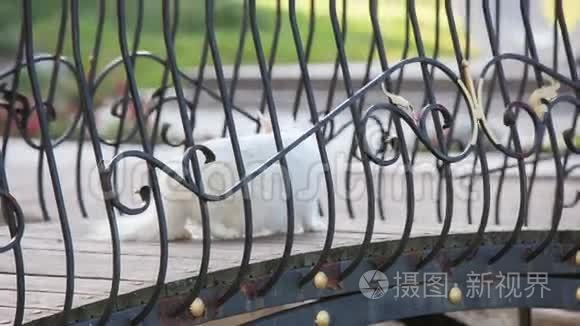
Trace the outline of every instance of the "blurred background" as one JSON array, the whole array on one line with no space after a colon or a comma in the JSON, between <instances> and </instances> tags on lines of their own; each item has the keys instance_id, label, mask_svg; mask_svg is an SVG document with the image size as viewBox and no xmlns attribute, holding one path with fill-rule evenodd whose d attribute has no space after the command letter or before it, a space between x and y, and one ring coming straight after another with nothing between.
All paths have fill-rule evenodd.
<instances>
[{"instance_id":1,"label":"blurred background","mask_svg":"<svg viewBox=\"0 0 580 326\"><path fill-rule=\"evenodd\" d=\"M108 69L111 64L120 58L116 1L112 0L80 1L81 49L87 74L91 59L96 60L95 79L100 82L91 86L100 134L106 140L129 134L135 125L133 103L127 98L127 84L123 65ZM244 0L216 0L213 15L219 49L227 80L231 86L238 50L242 53L234 104L252 114L264 107L260 76L250 30L243 28ZM307 116L305 99L296 105L296 90L300 77L293 38L289 23L287 1L256 0L260 32L266 56L273 64L272 76L276 103L282 120L291 120L294 106ZM309 56L309 68L315 86L317 107L322 112L334 108L347 97L339 72L336 91L329 95L335 69L336 47L329 14L329 1L309 0L296 0L298 21L304 43L310 28L314 28ZM44 100L53 94L52 103L53 113L50 128L53 139L68 134L67 139L78 139L80 127L72 127L80 112L74 74L63 64L56 73L54 60L36 63ZM381 72L376 49L371 46L372 34L368 1L338 1L338 13L346 18L345 46L355 87L364 85L369 54L372 59L370 77ZM33 29L35 56L59 54L70 60L71 51L69 0L33 0ZM196 79L203 56L206 19L204 1L182 0L179 6L175 50L180 70ZM163 37L161 0L126 0L127 36L130 50L145 50L163 59L166 55ZM20 36L22 17L20 1L0 1L0 84L11 85L18 74L18 92L30 99L30 85L25 68L15 75L13 68L19 54ZM416 7L426 53L457 71L443 0L416 0ZM413 33L408 29L406 0L380 0L378 12L385 48L390 64L417 55ZM470 34L469 56L475 74L490 57L489 42L482 15L482 0L452 1L455 19L460 35ZM554 42L554 0L531 0L530 17L541 62L568 73L561 42ZM492 1L493 14L501 10L499 42L502 52L525 53L524 33L518 1ZM26 207L28 216L42 217L36 195L29 187L39 180L24 163L31 165L38 153L24 144L11 142L21 158L9 170L21 186L11 187ZM221 102L204 90L196 107L200 113L195 130L197 138L210 138L220 136L224 120ZM150 110L149 102L154 91L163 85L164 67L152 61L139 58L135 62L136 78L144 106ZM400 92L418 107L424 102L424 81L419 70L408 69ZM578 54L580 29L580 0L564 0L566 19ZM505 314L485 313L481 319L462 313L457 315L458 319L467 316L478 325L512 325L514 310ZM457 89L438 79L435 84L437 99L448 108L453 107ZM73 161L76 149L69 143L58 149L70 154L60 156L59 169L72 181ZM0 110L0 134L20 137L23 133L15 127L16 121L8 121L7 110ZM161 123L180 125L180 118L174 102L163 106ZM504 106L496 92L489 120L492 124L501 125ZM212 59L208 56L203 85L215 91L215 76ZM38 138L39 124L33 111L24 126L27 135ZM236 117L240 132L254 132L252 121L237 113ZM522 65L511 68L506 64L509 81L519 81L522 76ZM555 119L557 125L569 125L573 110L563 110ZM384 95L378 91L368 93L367 104L385 100ZM121 103L126 103L126 125L120 127L119 110ZM469 122L464 116L457 119L465 132L461 137L468 138ZM194 84L184 83L186 98L193 99ZM172 138L178 140L183 138L179 127L170 128ZM391 207L389 212L396 218L403 218L404 212ZM350 118L347 113L335 119L346 124ZM66 189L71 199L74 195L73 182ZM507 210L508 225L516 215ZM531 79L527 92L538 86ZM347 148L347 141L333 143ZM549 203L539 201L535 204L548 207ZM554 56L554 43L561 50ZM432 206L425 206L423 211L432 212ZM537 213L547 217L548 209ZM155 120L153 114L148 116L149 123ZM102 35L97 47L97 35ZM527 126L528 135L534 130ZM543 192L548 187L537 187Z\"/></svg>"},{"instance_id":2,"label":"blurred background","mask_svg":"<svg viewBox=\"0 0 580 326\"><path fill-rule=\"evenodd\" d=\"M98 58L97 71L101 71L120 55L119 48L116 1L80 1L81 45L87 71L97 33L101 33L101 45L97 48ZM161 1L127 0L125 5L129 47L146 50L164 59L165 53L162 28ZM178 23L175 45L176 54L181 69L193 75L201 60L205 29L205 1L180 1ZM257 0L257 13L266 56L270 57L275 29L280 28L279 40L276 45L275 61L278 65L296 63L296 54L288 18L288 1L281 1L278 9L276 1ZM59 0L33 1L35 55L56 54L61 29L68 10L67 1ZM233 65L240 44L244 0L215 0L214 22L222 60L225 65ZM346 46L349 58L353 62L363 62L367 60L369 44L372 36L367 3L347 1L347 36ZM1 1L0 6L0 36L0 67L11 68L17 53L20 38L21 10L19 1ZM405 24L405 1L389 1L381 5L379 15L383 25L385 45L390 59L400 58L406 45ZM329 5L327 1L314 1L313 13L316 18L310 60L312 64L334 62L336 54L334 39L329 16ZM75 111L74 104L68 101L76 95L76 85L71 73L65 67L59 71L57 91L54 105L61 119L51 124L54 136L61 134L66 126L66 112ZM98 108L109 99L123 94L125 87L124 70L121 66L109 72L95 90L94 100ZM154 89L160 86L163 73L162 65L136 61L136 77L141 89ZM422 26L426 32L435 29L435 0L418 0L417 4ZM297 11L303 39L306 39L311 13L311 0L297 0ZM251 65L256 61L251 35L248 28L242 50L242 66ZM37 63L41 86L47 92L53 71L51 61ZM66 23L62 55L71 58L70 19ZM440 38L438 46L439 55L446 56L451 54L452 46L448 38ZM18 92L30 95L30 87L25 73L22 73ZM434 47L434 33L425 33L424 41L430 53ZM31 135L37 133L37 123L30 119ZM99 13L104 7L104 24L99 24ZM338 1L339 15L343 15L341 1ZM114 130L115 126L103 127L105 133L109 130ZM415 55L412 45L407 56ZM137 19L142 10L142 23ZM444 19L444 12L440 10L440 18ZM206 73L213 74L213 69L209 68ZM276 19L279 9L280 22ZM328 71L328 80L333 72ZM2 82L10 80L6 77Z\"/></svg>"},{"instance_id":3,"label":"blurred background","mask_svg":"<svg viewBox=\"0 0 580 326\"><path fill-rule=\"evenodd\" d=\"M93 53L97 54L96 75L120 56L119 47L116 0L80 1L81 47L87 71ZM249 85L243 83L245 71L259 79L259 72L254 65L256 58L250 31L242 28L244 0L219 0L215 2L214 21L222 61L226 66L226 76L230 77L238 49L242 51L241 66L250 68L240 70L241 89ZM289 24L287 1L257 0L257 12L263 45L266 55L274 62L273 77L291 70L291 76L281 77L297 81L299 76L294 43ZM304 42L310 26L314 31L309 59L314 75L329 81L333 72L332 65L336 58L336 48L329 15L329 1L297 0L297 16ZM67 0L34 0L33 5L33 27L35 55L53 55L59 51L59 35L63 35L62 56L70 58L71 52L69 8ZM204 1L180 1L175 48L180 69L194 77L202 58L206 18ZM161 1L126 0L127 35L130 49L146 50L161 58L165 57L162 27ZM354 79L364 73L364 63L368 60L372 35L368 1L361 1L337 1L339 17L346 11L346 49ZM406 23L406 1L402 0L379 1L378 11L386 52L391 63L416 54L414 39ZM416 0L416 6L427 54L453 66L452 49L443 0ZM20 37L21 10L19 1L1 1L0 6L0 68L11 69L17 55ZM471 3L470 55L473 60L489 57L488 41L481 15L481 1L453 1L455 16L460 36L466 31L466 3ZM55 121L51 125L51 132L55 137L63 133L70 121L66 118L76 111L76 83L67 67L59 69L53 106L57 112ZM491 6L502 5L500 43L504 52L522 52L524 47L521 20L518 1L491 1ZM550 55L553 41L551 22L553 18L553 0L531 0L531 15L539 49L546 48L541 54ZM125 93L126 87L123 67L121 65L105 74L102 81L95 87L93 96L96 107L101 107ZM160 87L164 69L162 65L137 61L135 65L138 84L143 93ZM54 72L52 60L36 63L45 98ZM564 0L568 25L572 32L578 30L577 20L580 14L580 1ZM27 73L20 75L19 92L28 96L30 91ZM113 135L117 125L116 119L103 123L103 133ZM38 134L38 124L32 116L27 123L31 135ZM206 76L213 76L213 69L206 69ZM0 82L10 82L11 74ZM101 35L100 44L95 42L97 35ZM5 119L6 112L1 112L0 119ZM312 26L311 15L317 18ZM278 39L273 38L279 28ZM375 63L377 67L376 50L374 51ZM209 55L208 64L213 64Z\"/></svg>"}]
</instances>

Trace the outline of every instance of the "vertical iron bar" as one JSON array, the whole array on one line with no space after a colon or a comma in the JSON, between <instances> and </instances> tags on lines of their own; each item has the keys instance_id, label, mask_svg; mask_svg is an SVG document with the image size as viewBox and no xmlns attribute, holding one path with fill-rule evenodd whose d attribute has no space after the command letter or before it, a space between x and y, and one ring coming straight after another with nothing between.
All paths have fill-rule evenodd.
<instances>
[{"instance_id":1,"label":"vertical iron bar","mask_svg":"<svg viewBox=\"0 0 580 326\"><path fill-rule=\"evenodd\" d=\"M483 186L483 204L479 227L475 236L469 243L466 249L463 250L456 258L452 260L452 265L457 266L471 255L481 243L489 219L490 201L490 180L487 155L483 146L483 129L478 125L474 125L473 128L479 128L477 143L477 150L474 155L474 161L472 171L474 175L474 169L479 160ZM462 52L452 6L451 0L445 0L445 5L448 24L458 68L461 69L464 59ZM474 180L470 177L469 184L468 215L470 218L468 222L471 224L471 210L472 192ZM466 38L465 59L469 59L470 45L470 36L468 27L466 34ZM466 15L467 25L469 27L470 17L470 0L466 0ZM465 79L473 76L468 76L462 75L464 83L469 82ZM456 112L459 100L457 96L455 110Z\"/></svg>"},{"instance_id":2,"label":"vertical iron bar","mask_svg":"<svg viewBox=\"0 0 580 326\"><path fill-rule=\"evenodd\" d=\"M328 224L325 241L320 255L318 260L308 273L301 278L298 286L303 286L308 282L313 279L326 261L331 249L334 235L336 214L336 207L333 181L328 158L325 146L324 132L319 128L316 132L317 144L323 168L327 192L328 212ZM301 72L301 84L305 92L312 124L316 124L319 120L318 113L314 96L314 91L312 86L308 69L308 45L311 44L313 25L309 25L309 29L306 46L306 50L304 50L296 15L296 0L289 0L289 6L288 13L295 47ZM311 2L311 12L313 12L314 4L315 3Z\"/></svg>"},{"instance_id":3,"label":"vertical iron bar","mask_svg":"<svg viewBox=\"0 0 580 326\"><path fill-rule=\"evenodd\" d=\"M284 146L282 138L272 91L271 78L271 74L274 61L277 44L278 35L280 31L280 0L277 3L277 25L271 51L270 63L267 67L261 40L256 14L256 0L249 0L249 8L250 26L263 87L263 98L268 108L276 149L278 152L282 150ZM291 254L293 242L295 225L295 212L293 199L294 197L286 157L282 156L279 162L286 196L286 210L287 226L285 243L283 253L275 270L267 282L258 291L258 295L263 296L273 286L283 273ZM262 107L259 108L262 112Z\"/></svg>"},{"instance_id":4,"label":"vertical iron bar","mask_svg":"<svg viewBox=\"0 0 580 326\"><path fill-rule=\"evenodd\" d=\"M433 259L443 247L451 226L453 210L453 181L450 166L448 163L442 161L439 173L444 175L445 181L446 195L445 216L441 233L438 240L429 253L417 264L417 268L420 269ZM407 3L408 14L414 34L418 55L420 57L425 57L425 51L417 16L414 0L408 0ZM421 63L421 70L425 86L425 91L427 95L428 104L436 104L436 101L433 89L432 81L429 75L428 67L425 63ZM436 112L432 112L432 118L434 123L437 141L443 152L446 153L447 149L445 145L441 122Z\"/></svg>"},{"instance_id":5,"label":"vertical iron bar","mask_svg":"<svg viewBox=\"0 0 580 326\"><path fill-rule=\"evenodd\" d=\"M303 59L306 65L308 65L310 57L313 44L315 28L316 16L315 4L315 0L310 0L310 11L308 25L308 31L306 39L306 44L304 52L304 57ZM302 95L305 86L303 78L304 78L304 74L301 74L294 99L293 107L292 112L293 119L296 121ZM289 0L289 8L294 5L295 8L295 4L294 0ZM291 21L296 14L294 11L294 15L290 14ZM300 53L299 55L298 60L300 64L301 62ZM290 8L288 12L291 12ZM292 20L291 22L291 28L292 26ZM294 45L297 45L296 41Z\"/></svg>"},{"instance_id":6,"label":"vertical iron bar","mask_svg":"<svg viewBox=\"0 0 580 326\"><path fill-rule=\"evenodd\" d=\"M225 116L228 134L229 134L239 179L244 179L246 173L235 124L233 117L231 97L228 96L221 59L215 33L214 20L214 2L211 0L206 0L206 31L209 42L212 57ZM245 235L244 242L244 247L241 261L237 276L225 293L218 299L218 305L222 304L226 301L238 291L243 278L247 272L249 263L251 256L253 233L252 211L250 195L248 185L244 184L241 188L243 201Z\"/></svg>"},{"instance_id":7,"label":"vertical iron bar","mask_svg":"<svg viewBox=\"0 0 580 326\"><path fill-rule=\"evenodd\" d=\"M242 63L243 57L248 26L248 0L243 0L243 4L242 8L243 12L241 24L240 29L240 33L239 37L238 46L236 50L232 75L232 80L230 81L229 96L231 97L230 102L234 103L235 96L239 79L239 73L240 67ZM225 137L227 132L227 119L224 117L222 132L222 137ZM208 18L206 15L206 23Z\"/></svg>"},{"instance_id":8,"label":"vertical iron bar","mask_svg":"<svg viewBox=\"0 0 580 326\"><path fill-rule=\"evenodd\" d=\"M119 46L122 58L128 84L128 91L132 97L143 151L148 154L152 154L152 147L147 136L146 129L146 123L138 88L135 78L134 64L135 58L129 54L126 32L126 17L125 0L117 0L117 13L118 35ZM168 256L168 245L167 224L166 220L156 172L154 167L148 163L148 175L154 198L159 229L160 237L160 260L158 273L153 291L148 301L138 315L131 321L134 326L144 320L154 307L164 285L167 268Z\"/></svg>"},{"instance_id":9,"label":"vertical iron bar","mask_svg":"<svg viewBox=\"0 0 580 326\"><path fill-rule=\"evenodd\" d=\"M527 188L527 180L524 162L524 159L518 157L517 163L520 185L520 204L518 210L518 215L516 223L510 237L503 247L488 261L492 264L504 256L515 243L524 223L524 220L527 215L527 198L526 194ZM483 0L482 5L485 23L493 57L499 56L499 50L498 46L499 36L494 30L492 23L489 4L489 0ZM509 93L507 89L505 74L502 63L498 61L495 65L500 92L506 109L510 102ZM516 127L513 124L510 128L510 137L513 142L514 148L516 152L522 152L519 135Z\"/></svg>"},{"instance_id":10,"label":"vertical iron bar","mask_svg":"<svg viewBox=\"0 0 580 326\"><path fill-rule=\"evenodd\" d=\"M74 289L74 249L66 210L57 167L49 132L49 120L45 111L39 83L34 61L34 43L32 25L32 5L31 0L23 0L22 4L24 21L25 53L28 74L30 81L36 110L41 128L41 142L45 152L49 169L63 239L65 251L66 288L64 302L62 312L62 323L68 322L69 314L73 303Z\"/></svg>"},{"instance_id":11,"label":"vertical iron bar","mask_svg":"<svg viewBox=\"0 0 580 326\"><path fill-rule=\"evenodd\" d=\"M105 307L97 323L100 326L106 325L116 305L120 281L121 262L120 261L120 243L115 214L111 200L111 194L113 191L104 171L105 165L102 151L100 145L94 114L90 84L94 77L94 71L96 63L92 63L90 73L87 80L82 61L80 31L79 0L71 0L70 6L71 14L71 37L73 53L73 57L76 70L76 76L79 89L79 96L82 112L84 112L84 120L89 131L100 179L101 186L103 191L105 207L109 224L109 230L111 234L112 258L112 270L111 285L108 299L105 304ZM95 48L97 50L99 42L97 42Z\"/></svg>"},{"instance_id":12,"label":"vertical iron bar","mask_svg":"<svg viewBox=\"0 0 580 326\"><path fill-rule=\"evenodd\" d=\"M175 90L177 99L178 107L185 136L185 145L187 148L194 146L193 131L192 127L188 118L187 107L178 70L174 46L174 36L170 29L170 5L169 0L163 0L162 6L164 42L167 59L167 68L170 73ZM209 264L211 243L210 232L209 213L206 200L200 197L198 199L201 214L202 228L202 256L199 273L193 288L180 306L176 309L175 313L180 313L187 309L191 303L199 294L201 290L206 284L207 271ZM203 180L197 155L194 150L190 164L193 169L194 178L197 186L202 192L204 188ZM142 320L147 315L143 315ZM189 183L193 180L187 180Z\"/></svg>"},{"instance_id":13,"label":"vertical iron bar","mask_svg":"<svg viewBox=\"0 0 580 326\"><path fill-rule=\"evenodd\" d=\"M106 0L99 0L99 6L94 45L92 50L87 79L89 90L91 94L91 100L94 96L94 84L96 76L102 42L102 37L106 13ZM77 153L75 171L75 181L77 196L77 200L83 217L88 217L87 211L84 203L83 188L81 180L82 172L82 164L83 150L85 139L86 123L84 119L83 119L79 128L79 137L77 147Z\"/></svg>"},{"instance_id":14,"label":"vertical iron bar","mask_svg":"<svg viewBox=\"0 0 580 326\"><path fill-rule=\"evenodd\" d=\"M375 216L375 200L373 178L368 157L365 155L361 155L361 162L363 166L367 195L367 221L364 238L356 255L351 262L341 273L338 278L339 282L352 273L363 259L372 238ZM353 91L350 72L344 46L344 38L345 32L339 25L336 8L336 0L330 0L329 12L337 51L337 62L339 62L343 77L348 98L353 96ZM353 120L355 134L353 137L356 141L358 148L363 148L364 134L362 135L360 113L354 103L349 106Z\"/></svg>"}]
</instances>

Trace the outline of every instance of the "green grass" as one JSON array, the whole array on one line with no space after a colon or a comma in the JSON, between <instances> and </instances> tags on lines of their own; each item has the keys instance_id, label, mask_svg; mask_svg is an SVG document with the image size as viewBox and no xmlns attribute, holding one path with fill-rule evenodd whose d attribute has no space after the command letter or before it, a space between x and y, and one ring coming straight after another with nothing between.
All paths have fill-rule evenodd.
<instances>
[{"instance_id":1,"label":"green grass","mask_svg":"<svg viewBox=\"0 0 580 326\"><path fill-rule=\"evenodd\" d=\"M205 28L203 0L187 0L181 2L179 32L175 42L177 58L182 69L194 68L199 62ZM216 0L215 17L216 32L223 63L228 64L233 63L240 31L241 11L242 0ZM370 20L368 16L368 3L349 1L348 9L349 17L346 47L349 61L365 61L368 54L371 35ZM58 34L61 0L33 0L34 34L36 52L53 52ZM388 55L392 59L400 57L404 42L404 1L381 2L379 14ZM316 1L316 30L311 62L332 62L336 54L335 45L329 17L327 1ZM145 20L140 47L165 58L165 51L162 32L161 0L145 1L144 14ZM20 19L18 1L3 1L0 5L0 16L7 18L0 22L0 33L4 36L0 41L0 54L13 53L16 48ZM107 1L106 22L103 32L103 42L98 64L101 69L113 59L120 55L118 42L115 1ZM87 65L92 48L97 26L98 0L80 1L82 53ZM261 31L261 37L267 56L273 35L275 11L275 0L258 0L257 13ZM435 0L417 0L417 9L427 50L431 52L434 44L435 18ZM287 14L287 2L283 0L282 27L276 61L282 63L296 62L296 54ZM137 77L141 87L154 87L159 84L162 68L156 64L137 60ZM298 20L301 26L303 41L306 35L310 0L297 0ZM446 21L443 8L441 14L443 33L440 44L440 55L448 55L453 51L446 27ZM131 44L135 18L136 0L127 0L128 39ZM248 36L244 52L244 65L256 62L252 39ZM122 80L124 74L121 66L109 79L103 92L108 92L114 81ZM70 33L65 44L65 56L71 56Z\"/></svg>"}]
</instances>

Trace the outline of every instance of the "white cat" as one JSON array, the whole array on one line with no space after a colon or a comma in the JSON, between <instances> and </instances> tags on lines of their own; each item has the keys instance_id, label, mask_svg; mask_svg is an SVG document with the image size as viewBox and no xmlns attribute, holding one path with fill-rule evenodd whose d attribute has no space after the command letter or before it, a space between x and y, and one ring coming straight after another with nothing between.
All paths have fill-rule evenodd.
<instances>
[{"instance_id":1,"label":"white cat","mask_svg":"<svg viewBox=\"0 0 580 326\"><path fill-rule=\"evenodd\" d=\"M318 211L318 202L323 175L320 157L314 136L311 136L289 152L286 157L293 194L295 234L307 231L323 231L326 226L322 221ZM275 163L248 184L251 201L253 236L264 236L286 232L287 224L286 198L280 164ZM201 238L201 213L197 196L162 173L158 173L160 186L168 229L169 240ZM221 194L239 181L230 138L216 138L202 144L212 150L215 155L215 161L204 164L204 155L198 154L206 193ZM244 211L241 189L223 201L207 202L211 234L213 239L235 239L244 237ZM277 153L270 125L261 117L263 133L238 137L247 175ZM152 241L159 239L158 220L153 203L145 213L137 216L117 218L121 240ZM290 127L281 132L283 142L286 147L304 133L301 129ZM93 238L103 239L109 237L108 225L105 225L94 233ZM181 156L173 158L162 158L164 162L181 162ZM170 164L175 171L181 171L180 164Z\"/></svg>"}]
</instances>

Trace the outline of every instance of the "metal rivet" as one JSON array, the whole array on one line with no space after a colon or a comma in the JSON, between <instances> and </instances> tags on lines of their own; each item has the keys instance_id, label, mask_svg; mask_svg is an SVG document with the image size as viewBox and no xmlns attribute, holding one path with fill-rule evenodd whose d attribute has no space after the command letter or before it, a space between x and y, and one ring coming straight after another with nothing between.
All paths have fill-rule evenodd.
<instances>
[{"instance_id":1,"label":"metal rivet","mask_svg":"<svg viewBox=\"0 0 580 326\"><path fill-rule=\"evenodd\" d=\"M462 298L462 292L460 288L459 288L456 283L451 289L449 292L448 299L450 303L454 304L458 304L461 302Z\"/></svg>"},{"instance_id":2,"label":"metal rivet","mask_svg":"<svg viewBox=\"0 0 580 326\"><path fill-rule=\"evenodd\" d=\"M189 309L192 315L197 318L203 316L205 310L205 306L203 301L201 298L197 297L191 304Z\"/></svg>"},{"instance_id":3,"label":"metal rivet","mask_svg":"<svg viewBox=\"0 0 580 326\"><path fill-rule=\"evenodd\" d=\"M579 286L576 290L576 300L579 301L580 301L580 288Z\"/></svg>"},{"instance_id":4,"label":"metal rivet","mask_svg":"<svg viewBox=\"0 0 580 326\"><path fill-rule=\"evenodd\" d=\"M318 312L316 316L315 323L318 326L326 326L330 325L330 316L328 312L324 310L322 310Z\"/></svg>"},{"instance_id":5,"label":"metal rivet","mask_svg":"<svg viewBox=\"0 0 580 326\"><path fill-rule=\"evenodd\" d=\"M576 253L575 258L575 264L576 266L580 266L580 251L579 249Z\"/></svg>"},{"instance_id":6,"label":"metal rivet","mask_svg":"<svg viewBox=\"0 0 580 326\"><path fill-rule=\"evenodd\" d=\"M315 275L314 280L314 286L318 289L323 289L327 288L328 283L328 279L327 275L323 272L319 272Z\"/></svg>"}]
</instances>

